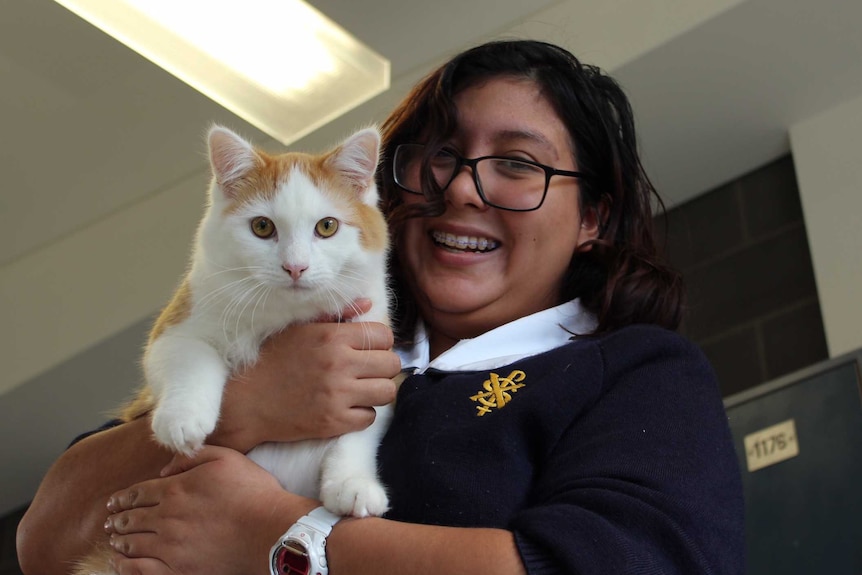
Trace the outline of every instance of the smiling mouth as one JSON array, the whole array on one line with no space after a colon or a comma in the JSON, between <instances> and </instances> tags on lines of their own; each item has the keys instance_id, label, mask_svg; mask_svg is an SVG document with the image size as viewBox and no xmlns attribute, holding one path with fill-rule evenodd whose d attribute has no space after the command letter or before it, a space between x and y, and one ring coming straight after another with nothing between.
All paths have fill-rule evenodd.
<instances>
[{"instance_id":1,"label":"smiling mouth","mask_svg":"<svg viewBox=\"0 0 862 575\"><path fill-rule=\"evenodd\" d=\"M433 231L431 235L434 242L437 246L456 252L468 252L483 253L492 251L498 247L498 242L491 239L473 236L461 236L449 233Z\"/></svg>"}]
</instances>

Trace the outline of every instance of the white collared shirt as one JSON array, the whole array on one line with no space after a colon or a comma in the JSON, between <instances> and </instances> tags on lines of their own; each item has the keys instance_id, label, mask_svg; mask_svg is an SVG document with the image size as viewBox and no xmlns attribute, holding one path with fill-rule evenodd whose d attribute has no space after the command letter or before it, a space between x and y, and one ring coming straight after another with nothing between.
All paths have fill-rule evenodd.
<instances>
[{"instance_id":1,"label":"white collared shirt","mask_svg":"<svg viewBox=\"0 0 862 575\"><path fill-rule=\"evenodd\" d=\"M500 368L521 359L551 350L570 341L572 335L592 333L598 323L595 316L583 308L578 298L560 305L520 318L489 331L475 338L462 340L431 361L429 343L424 324L420 321L416 331L415 344L410 348L396 350L400 356L403 369L412 369L414 373L424 373L428 368L443 371L474 371Z\"/></svg>"}]
</instances>

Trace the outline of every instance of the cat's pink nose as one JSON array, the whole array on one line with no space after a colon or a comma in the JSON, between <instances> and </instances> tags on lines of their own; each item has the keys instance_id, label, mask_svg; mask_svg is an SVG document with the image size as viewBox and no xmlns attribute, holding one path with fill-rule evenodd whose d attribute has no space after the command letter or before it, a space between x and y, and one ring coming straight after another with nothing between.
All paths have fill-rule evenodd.
<instances>
[{"instance_id":1,"label":"cat's pink nose","mask_svg":"<svg viewBox=\"0 0 862 575\"><path fill-rule=\"evenodd\" d=\"M290 275L290 276L294 281L298 280L301 276L308 268L308 266L303 264L286 264L281 267Z\"/></svg>"}]
</instances>

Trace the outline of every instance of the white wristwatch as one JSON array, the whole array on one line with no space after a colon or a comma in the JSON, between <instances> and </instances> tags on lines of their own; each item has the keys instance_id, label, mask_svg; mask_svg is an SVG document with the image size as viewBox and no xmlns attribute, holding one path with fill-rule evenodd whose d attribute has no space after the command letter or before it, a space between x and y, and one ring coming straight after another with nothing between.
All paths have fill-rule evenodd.
<instances>
[{"instance_id":1,"label":"white wristwatch","mask_svg":"<svg viewBox=\"0 0 862 575\"><path fill-rule=\"evenodd\" d=\"M328 566L326 556L326 539L332 528L341 518L322 507L318 507L298 520L278 541L272 548L270 552L270 575L328 575Z\"/></svg>"}]
</instances>

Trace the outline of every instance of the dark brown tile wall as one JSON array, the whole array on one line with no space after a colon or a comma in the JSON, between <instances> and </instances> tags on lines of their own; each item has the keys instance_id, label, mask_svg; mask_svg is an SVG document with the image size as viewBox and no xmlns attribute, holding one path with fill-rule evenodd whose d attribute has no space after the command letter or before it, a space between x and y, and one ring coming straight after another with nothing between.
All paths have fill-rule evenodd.
<instances>
[{"instance_id":1,"label":"dark brown tile wall","mask_svg":"<svg viewBox=\"0 0 862 575\"><path fill-rule=\"evenodd\" d=\"M667 227L667 251L672 263L683 272L688 288L688 309L681 331L700 345L716 369L724 395L730 395L825 359L828 354L792 157L786 156L673 209L658 221L660 231Z\"/></svg>"},{"instance_id":2,"label":"dark brown tile wall","mask_svg":"<svg viewBox=\"0 0 862 575\"><path fill-rule=\"evenodd\" d=\"M8 514L0 519L0 556L0 575L23 575L20 569L17 561L16 544L16 533L18 524L26 508L23 508Z\"/></svg>"}]
</instances>

